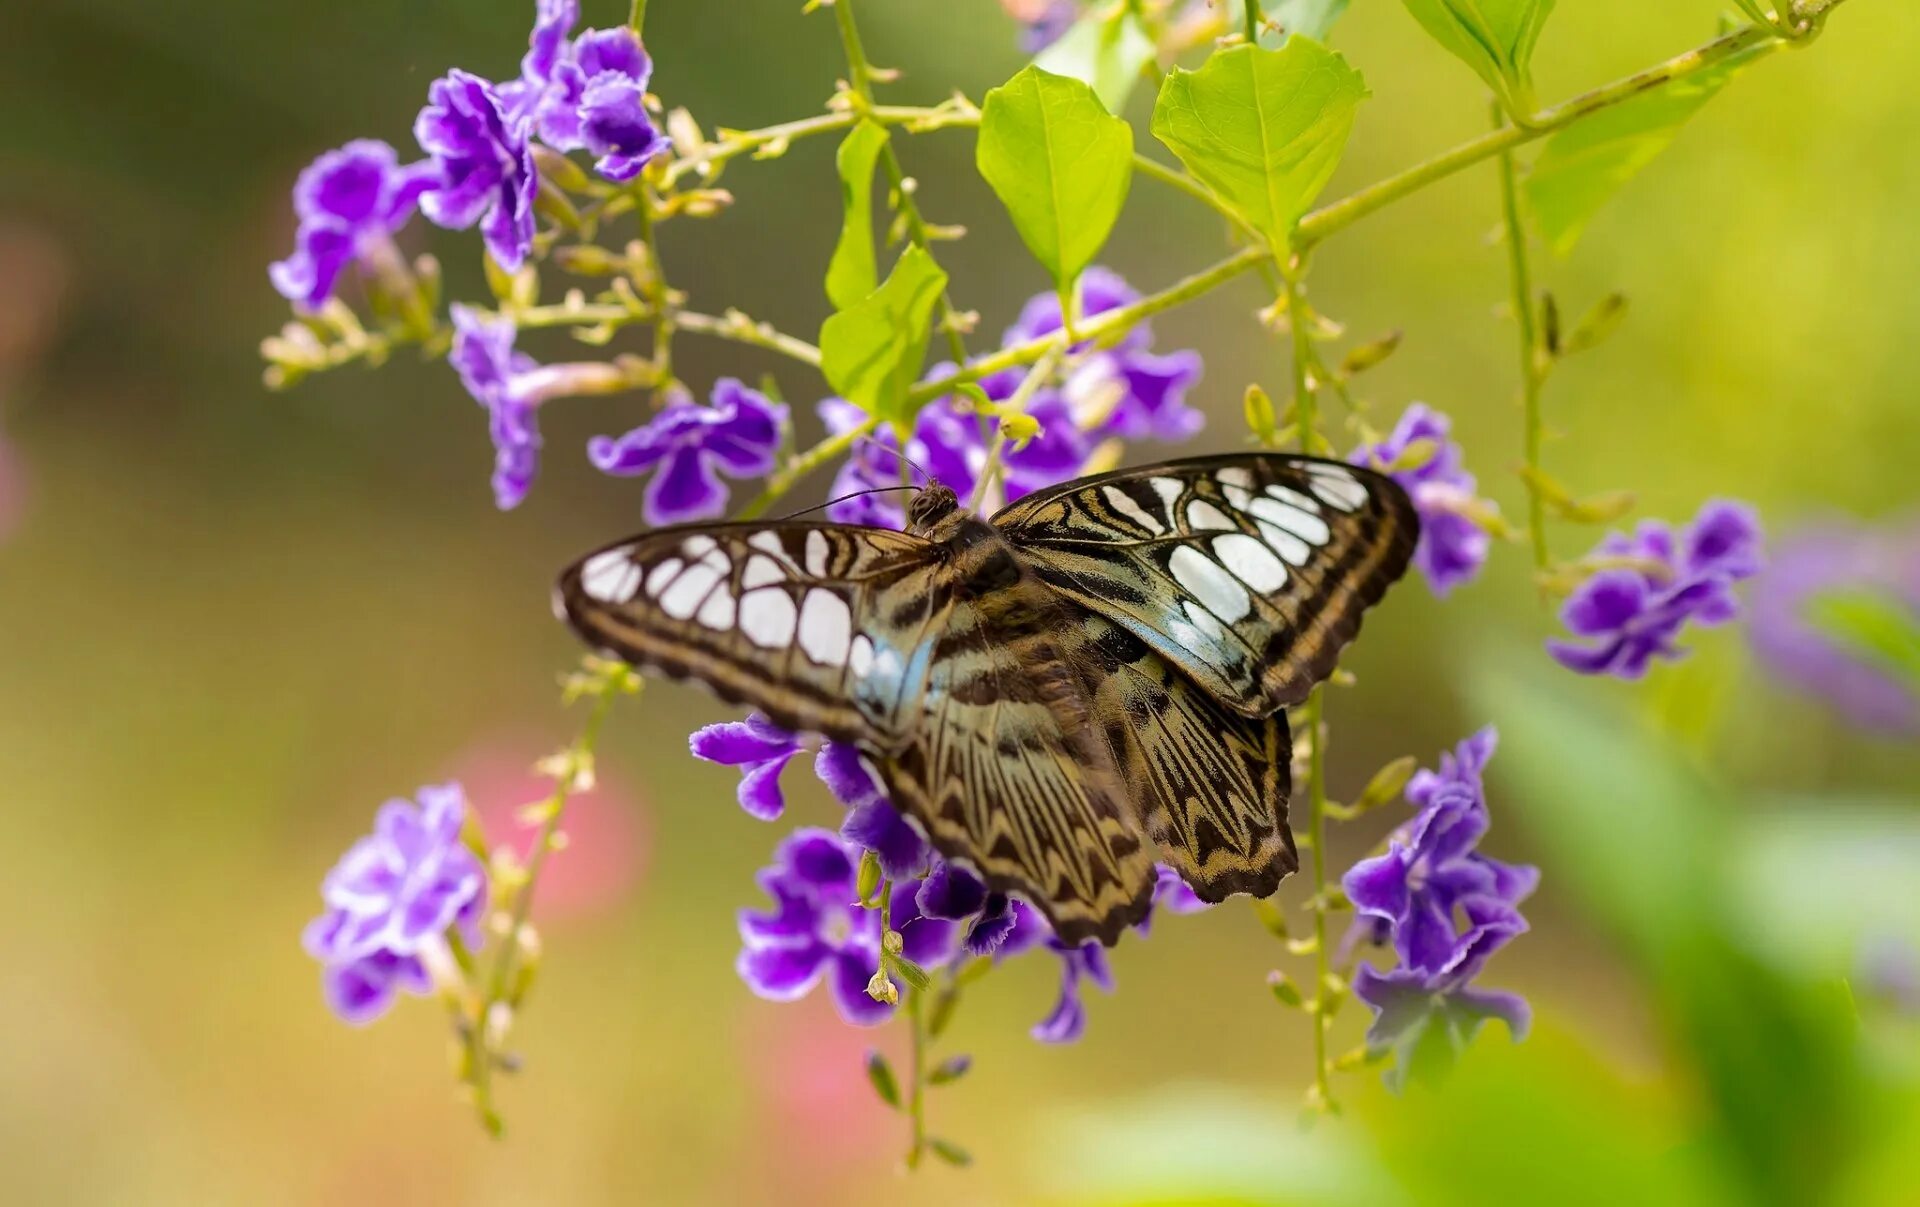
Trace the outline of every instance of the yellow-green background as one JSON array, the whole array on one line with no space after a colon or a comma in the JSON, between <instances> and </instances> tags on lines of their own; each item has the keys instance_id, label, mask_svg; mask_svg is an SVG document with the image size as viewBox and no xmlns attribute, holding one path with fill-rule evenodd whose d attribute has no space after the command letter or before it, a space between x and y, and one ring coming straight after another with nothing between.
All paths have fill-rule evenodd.
<instances>
[{"instance_id":1,"label":"yellow-green background","mask_svg":"<svg viewBox=\"0 0 1920 1207\"><path fill-rule=\"evenodd\" d=\"M896 1126L866 1098L853 1037L824 1008L757 1002L735 980L733 917L778 834L732 805L733 774L689 759L685 733L724 712L697 691L662 685L616 715L603 754L645 847L633 882L596 912L547 928L544 978L515 1038L529 1068L502 1088L510 1138L490 1143L448 1089L443 1016L421 1001L358 1033L329 1018L297 939L324 871L386 797L448 774L477 745L527 763L572 733L552 685L576 651L546 610L549 575L585 547L639 525L637 484L595 476L579 456L585 439L635 420L626 400L565 403L546 416L547 464L531 501L510 515L492 509L484 418L442 363L342 371L278 396L260 387L255 344L285 318L263 269L290 244L289 184L311 155L358 135L402 144L429 80L456 64L495 77L514 70L532 6L506 0L308 5L58 0L9 12L0 44L0 425L30 472L29 511L0 568L0 1183L14 1202L1026 1202L1130 1157L1164 1169L1154 1142L1215 1173L1255 1161L1270 1202L1379 1179L1455 1202L1413 1174L1406 1134L1434 1120L1448 1163L1497 1171L1552 1148L1422 1099L1388 1103L1366 1073L1343 1080L1353 1120L1296 1130L1307 1052L1304 1020L1274 1006L1261 981L1281 955L1242 905L1160 925L1114 953L1120 992L1092 998L1086 1040L1054 1049L1024 1036L1052 999L1051 963L1032 959L986 982L952 1031L976 1071L935 1100L937 1125L977 1153L978 1169L895 1181ZM1634 299L1627 327L1550 384L1551 467L1578 488L1633 487L1648 514L1683 516L1712 494L1752 498L1776 530L1829 511L1887 515L1913 503L1920 323L1920 103L1912 86L1920 29L1898 0L1852 0L1810 51L1775 55L1727 90L1544 277L1573 313L1614 287ZM1315 298L1360 335L1403 328L1405 348L1365 383L1386 416L1417 397L1451 412L1486 488L1515 512L1519 431L1493 173L1481 167L1352 227L1317 257ZM1639 1122L1638 1152L1670 1148L1705 1107L1651 985L1528 834L1533 800L1495 775L1493 852L1546 862L1531 933L1498 958L1486 977L1534 1000L1541 1034L1516 1050L1490 1032L1469 1058L1469 1086L1530 1116L1531 1077L1576 1076ZM1731 630L1641 687L1547 675L1554 700L1661 732L1732 787L1735 801L1912 794L1914 749L1865 738L1769 683ZM1444 606L1411 582L1373 619L1353 661L1360 685L1334 697L1334 788L1350 792L1385 757L1435 752L1488 719L1467 692L1477 666L1533 666L1547 629L1517 546ZM733 306L810 336L839 204L827 140L726 173L739 204L715 221L669 228L665 263L699 309ZM841 70L830 19L789 0L653 0L654 91L712 126L750 127L816 111ZM1330 194L1338 194L1477 133L1486 119L1480 85L1388 0L1358 0L1334 37L1373 88ZM959 303L983 313L984 344L1044 282L972 170L969 135L915 137L902 149L930 217L971 228L944 256ZM873 58L904 70L900 99L980 94L1020 66L1013 29L990 0L867 0L862 15ZM1704 40L1718 15L1713 0L1562 1L1538 52L1542 93L1565 96ZM1243 384L1284 382L1283 349L1251 320L1257 290L1246 281L1157 321L1158 346L1205 353L1206 450L1232 448ZM1149 289L1218 257L1223 233L1206 210L1141 179L1105 260ZM772 369L797 403L823 392L803 370L688 335L678 357L690 382ZM415 225L408 240L441 253L455 289L477 290L477 241ZM1379 836L1384 816L1336 838L1340 866ZM833 806L809 783L793 812L826 822ZM611 25L625 5L588 0L588 21ZM1595 534L1560 529L1556 551L1576 555Z\"/></svg>"}]
</instances>

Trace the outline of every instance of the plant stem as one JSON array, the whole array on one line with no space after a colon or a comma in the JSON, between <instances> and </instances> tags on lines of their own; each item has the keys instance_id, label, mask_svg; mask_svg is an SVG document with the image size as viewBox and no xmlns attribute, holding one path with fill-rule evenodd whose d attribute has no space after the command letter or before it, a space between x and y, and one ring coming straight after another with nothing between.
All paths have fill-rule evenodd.
<instances>
[{"instance_id":1,"label":"plant stem","mask_svg":"<svg viewBox=\"0 0 1920 1207\"><path fill-rule=\"evenodd\" d=\"M804 476L846 452L861 438L871 434L882 421L876 417L871 417L856 428L824 439L793 459L770 478L768 486L736 515L735 519L744 520L758 517L783 496Z\"/></svg>"},{"instance_id":2,"label":"plant stem","mask_svg":"<svg viewBox=\"0 0 1920 1207\"><path fill-rule=\"evenodd\" d=\"M1301 450L1308 455L1314 455L1320 442L1316 384L1311 375L1311 368L1316 359L1308 320L1309 316L1304 287L1305 264L1297 261L1283 271L1285 294L1288 305L1287 319L1292 342L1293 397L1294 415Z\"/></svg>"},{"instance_id":3,"label":"plant stem","mask_svg":"<svg viewBox=\"0 0 1920 1207\"><path fill-rule=\"evenodd\" d=\"M1296 231L1295 248L1306 248L1383 207L1444 178L1505 151L1553 133L1585 117L1667 83L1734 59L1756 58L1788 44L1772 31L1755 26L1747 26L1637 73L1595 89L1542 112L1529 124L1504 126L1360 190L1303 218Z\"/></svg>"},{"instance_id":4,"label":"plant stem","mask_svg":"<svg viewBox=\"0 0 1920 1207\"><path fill-rule=\"evenodd\" d=\"M648 0L632 0L628 24L637 35L642 33L648 5Z\"/></svg>"},{"instance_id":5,"label":"plant stem","mask_svg":"<svg viewBox=\"0 0 1920 1207\"><path fill-rule=\"evenodd\" d=\"M1329 992L1330 954L1328 949L1325 850L1325 821L1327 806L1325 787L1325 754L1322 731L1323 688L1316 688L1304 706L1309 736L1309 841L1316 976L1312 1005L1314 1048L1314 1101L1321 1110L1335 1110L1331 1087L1328 1039L1331 1011Z\"/></svg>"},{"instance_id":6,"label":"plant stem","mask_svg":"<svg viewBox=\"0 0 1920 1207\"><path fill-rule=\"evenodd\" d=\"M636 212L647 257L647 273L644 286L652 311L653 343L653 400L656 407L660 405L664 394L674 385L672 358L672 340L675 330L675 317L671 303L671 292L658 251L654 217L655 202L650 189L643 183L638 186Z\"/></svg>"},{"instance_id":7,"label":"plant stem","mask_svg":"<svg viewBox=\"0 0 1920 1207\"><path fill-rule=\"evenodd\" d=\"M1511 147L1498 154L1504 236L1508 250L1511 303L1518 326L1519 360L1524 426L1523 451L1528 474L1528 525L1536 570L1547 571L1550 561L1545 522L1545 499L1535 484L1540 471L1543 428L1541 401L1543 382L1527 232L1522 220L1515 162ZM1502 110L1496 105L1493 110L1496 129L1506 126Z\"/></svg>"},{"instance_id":8,"label":"plant stem","mask_svg":"<svg viewBox=\"0 0 1920 1207\"><path fill-rule=\"evenodd\" d=\"M907 1100L907 1109L910 1121L910 1143L906 1162L909 1168L915 1167L923 1156L926 1145L926 1123L925 1100L927 1043L925 1010L918 990L908 990L906 1002L910 1031L909 1086Z\"/></svg>"},{"instance_id":9,"label":"plant stem","mask_svg":"<svg viewBox=\"0 0 1920 1207\"><path fill-rule=\"evenodd\" d=\"M833 5L844 53L849 66L849 84L864 109L873 107L872 68L866 57L853 10L853 0L835 0ZM881 163L906 224L910 241L931 257L932 253L929 229L913 197L893 145L891 126L883 126L888 138L880 153ZM941 327L946 334L949 350L956 363L964 363L968 354L962 334L958 311L952 302L950 290L943 288L939 301Z\"/></svg>"},{"instance_id":10,"label":"plant stem","mask_svg":"<svg viewBox=\"0 0 1920 1207\"><path fill-rule=\"evenodd\" d=\"M820 363L820 352L816 346L735 311L723 316L673 309L675 328L772 350L816 369ZM575 326L620 325L652 321L652 309L637 310L617 304L590 304L572 305L561 303L516 311L513 316L516 325L523 329Z\"/></svg>"},{"instance_id":11,"label":"plant stem","mask_svg":"<svg viewBox=\"0 0 1920 1207\"><path fill-rule=\"evenodd\" d=\"M1259 34L1263 19L1259 0L1244 0L1245 38L1248 43L1257 45Z\"/></svg>"},{"instance_id":12,"label":"plant stem","mask_svg":"<svg viewBox=\"0 0 1920 1207\"><path fill-rule=\"evenodd\" d=\"M488 1035L494 1006L506 1001L540 874L553 846L568 800L591 765L599 733L624 680L610 677L601 683L593 708L578 737L568 752L565 775L557 779L509 915L507 928L466 1036L468 1068L476 1108L487 1131L498 1136L503 1125L491 1099L491 1072L495 1053Z\"/></svg>"}]
</instances>

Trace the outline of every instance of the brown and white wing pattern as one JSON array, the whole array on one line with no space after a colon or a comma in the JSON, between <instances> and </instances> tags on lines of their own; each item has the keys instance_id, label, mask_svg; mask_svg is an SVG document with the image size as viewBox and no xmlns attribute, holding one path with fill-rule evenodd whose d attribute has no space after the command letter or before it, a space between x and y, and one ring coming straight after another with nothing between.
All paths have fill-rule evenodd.
<instances>
[{"instance_id":1,"label":"brown and white wing pattern","mask_svg":"<svg viewBox=\"0 0 1920 1207\"><path fill-rule=\"evenodd\" d=\"M1385 475L1342 463L1280 454L1245 454L1193 459L1085 478L1024 497L992 518L1042 583L1135 635L1222 704L1247 716L1263 717L1300 700L1333 670L1340 650L1357 635L1362 615L1406 569L1418 537L1418 517L1404 490Z\"/></svg>"},{"instance_id":2,"label":"brown and white wing pattern","mask_svg":"<svg viewBox=\"0 0 1920 1207\"><path fill-rule=\"evenodd\" d=\"M942 855L973 867L994 889L1017 894L1043 910L1061 941L1074 945L1092 938L1110 945L1149 909L1155 872L1152 850L1129 803L1131 794L1088 707L1072 655L1080 635L1026 622L1000 599L967 599L956 604L929 660L930 677L916 731L901 750L875 761L895 805L921 825Z\"/></svg>"},{"instance_id":3,"label":"brown and white wing pattern","mask_svg":"<svg viewBox=\"0 0 1920 1207\"><path fill-rule=\"evenodd\" d=\"M1201 899L1214 903L1238 892L1266 898L1299 863L1287 822L1291 748L1285 710L1266 718L1250 718L1225 707L1179 673L1135 635L1090 611L1081 618L1088 645L1089 688L1096 714L1141 809L1146 830L1159 848L1159 861L1176 870Z\"/></svg>"},{"instance_id":4,"label":"brown and white wing pattern","mask_svg":"<svg viewBox=\"0 0 1920 1207\"><path fill-rule=\"evenodd\" d=\"M898 745L919 722L929 655L951 602L934 546L920 537L888 530L821 523L680 525L596 550L564 571L556 587L555 609L589 645L645 669L706 684L728 702L750 705L784 727L885 749Z\"/></svg>"}]
</instances>

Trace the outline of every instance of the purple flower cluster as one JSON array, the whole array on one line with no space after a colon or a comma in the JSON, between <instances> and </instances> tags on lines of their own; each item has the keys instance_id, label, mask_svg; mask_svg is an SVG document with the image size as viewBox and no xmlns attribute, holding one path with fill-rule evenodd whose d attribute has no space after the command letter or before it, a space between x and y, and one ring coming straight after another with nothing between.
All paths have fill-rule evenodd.
<instances>
[{"instance_id":1,"label":"purple flower cluster","mask_svg":"<svg viewBox=\"0 0 1920 1207\"><path fill-rule=\"evenodd\" d=\"M1079 473L1099 441L1109 438L1178 441L1194 436L1204 424L1204 415L1186 404L1186 394L1202 374L1201 358L1192 350L1160 355L1150 350L1152 332L1143 323L1112 348L1085 355L1065 381L1039 389L1025 408L1042 432L1020 448L1009 448L1002 457L1004 503ZM917 415L905 456L965 499L972 495L994 439L993 419L978 414L959 396L947 396L931 403ZM854 451L837 475L834 495L902 484L901 462L893 435L882 432ZM1081 276L1079 309L1089 317L1136 301L1139 294L1114 272L1096 266ZM1059 299L1046 292L1031 299L1003 337L1003 347L1021 344L1059 332L1062 324ZM828 516L841 522L898 528L904 515L898 503L868 494L830 506ZM867 416L841 399L827 399L818 410L831 433L854 430ZM1010 369L983 377L977 384L992 403L1012 399L1026 370Z\"/></svg>"},{"instance_id":2,"label":"purple flower cluster","mask_svg":"<svg viewBox=\"0 0 1920 1207\"><path fill-rule=\"evenodd\" d=\"M1020 44L1025 54L1037 54L1060 39L1079 17L1079 5L1077 0L1002 0L1002 7L1022 25Z\"/></svg>"},{"instance_id":3,"label":"purple flower cluster","mask_svg":"<svg viewBox=\"0 0 1920 1207\"><path fill-rule=\"evenodd\" d=\"M1908 734L1920 732L1920 684L1911 673L1902 674L1886 655L1842 640L1814 615L1821 606L1837 601L1865 602L1876 610L1894 641L1893 629L1903 628L1908 649L1920 649L1920 521L1910 519L1903 525L1872 529L1834 521L1799 532L1772 552L1768 565L1752 586L1749 638L1761 661L1784 680L1825 699L1855 723L1880 732Z\"/></svg>"},{"instance_id":4,"label":"purple flower cluster","mask_svg":"<svg viewBox=\"0 0 1920 1207\"><path fill-rule=\"evenodd\" d=\"M1462 446L1450 439L1451 418L1419 402L1407 407L1391 434L1379 444L1358 446L1348 458L1355 464L1386 470L1406 489L1420 515L1422 529L1413 559L1436 595L1443 596L1477 575L1487 559L1492 539L1472 517L1473 509L1493 506L1478 500L1476 479L1465 468ZM1436 447L1433 455L1419 465L1404 469L1390 469L1415 441L1429 441Z\"/></svg>"},{"instance_id":5,"label":"purple flower cluster","mask_svg":"<svg viewBox=\"0 0 1920 1207\"><path fill-rule=\"evenodd\" d=\"M718 474L739 478L761 477L774 470L788 409L730 377L716 382L709 406L679 401L643 425L617 437L596 437L588 443L588 458L600 471L621 477L653 473L643 495L643 514L650 525L662 525L712 517L724 511L729 493Z\"/></svg>"},{"instance_id":6,"label":"purple flower cluster","mask_svg":"<svg viewBox=\"0 0 1920 1207\"><path fill-rule=\"evenodd\" d=\"M1031 1033L1042 1042L1072 1042L1084 1032L1083 982L1111 991L1112 979L1104 951L1096 942L1074 947L1060 943L1039 911L989 888L970 871L941 859L896 809L853 746L824 741L815 760L815 772L848 811L839 833L804 828L784 841L758 881L775 903L772 911L741 911L743 948L737 967L751 990L770 1000L794 1000L829 975L839 1013L849 1022L864 1025L883 1020L891 1010L864 993L879 964L878 912L855 905L857 866L864 852L871 851L892 883L892 926L903 935L905 957L926 968L940 968L963 956L1004 958L1042 947L1061 961L1061 989L1055 1006ZM742 769L739 802L755 818L774 821L785 811L779 775L807 744L757 714L744 721L710 725L692 735L691 751L702 759ZM1155 905L1178 915L1208 909L1170 869L1161 868L1154 892Z\"/></svg>"},{"instance_id":7,"label":"purple flower cluster","mask_svg":"<svg viewBox=\"0 0 1920 1207\"><path fill-rule=\"evenodd\" d=\"M1461 743L1434 771L1421 770L1410 782L1405 795L1418 814L1391 837L1386 854L1360 862L1343 877L1343 886L1362 922L1373 926L1380 941L1390 941L1400 963L1386 973L1361 965L1353 979L1354 993L1376 1013L1367 1037L1370 1048L1399 1056L1388 1080L1397 1087L1406 1077L1451 1060L1487 1018L1500 1018L1518 1039L1531 1021L1527 1003L1515 994L1474 988L1472 982L1495 951L1528 928L1517 907L1538 885L1538 869L1496 861L1475 849L1490 825L1482 775L1497 742L1491 726Z\"/></svg>"},{"instance_id":8,"label":"purple flower cluster","mask_svg":"<svg viewBox=\"0 0 1920 1207\"><path fill-rule=\"evenodd\" d=\"M381 1016L401 990L423 995L432 989L429 963L438 956L444 964L447 933L455 929L470 943L477 943L488 883L482 862L461 840L468 805L459 784L421 787L414 802L398 799L387 802L378 813L373 834L356 843L325 878L321 891L327 907L303 932L304 948L323 965L323 990L328 1004L341 1019L358 1026Z\"/></svg>"},{"instance_id":9,"label":"purple flower cluster","mask_svg":"<svg viewBox=\"0 0 1920 1207\"><path fill-rule=\"evenodd\" d=\"M500 85L459 68L432 82L412 129L426 159L404 166L391 146L372 140L357 141L318 157L302 174L292 196L299 223L294 253L270 268L275 289L303 308L317 307L332 295L343 267L378 253L419 208L433 223L456 230L479 226L490 256L508 271L518 269L532 249L540 178L531 149L535 138L559 152L584 149L597 157L596 167L608 180L628 181L670 144L644 105L651 63L632 29L588 30L568 41L579 14L577 0L541 0L520 78Z\"/></svg>"},{"instance_id":10,"label":"purple flower cluster","mask_svg":"<svg viewBox=\"0 0 1920 1207\"><path fill-rule=\"evenodd\" d=\"M1643 522L1632 536L1611 533L1586 559L1600 567L1564 603L1560 616L1568 629L1587 644L1549 640L1549 653L1564 666L1581 673L1640 678L1654 658L1676 659L1684 653L1676 638L1689 623L1711 626L1729 622L1740 613L1732 585L1759 572L1761 533L1755 512L1743 504L1711 500L1680 533L1658 520Z\"/></svg>"}]
</instances>

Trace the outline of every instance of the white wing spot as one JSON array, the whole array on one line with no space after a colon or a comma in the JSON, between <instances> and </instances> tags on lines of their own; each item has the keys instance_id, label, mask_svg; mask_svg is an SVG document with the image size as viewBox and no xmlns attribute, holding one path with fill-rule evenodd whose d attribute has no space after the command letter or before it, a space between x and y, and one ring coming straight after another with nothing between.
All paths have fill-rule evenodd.
<instances>
[{"instance_id":1,"label":"white wing spot","mask_svg":"<svg viewBox=\"0 0 1920 1207\"><path fill-rule=\"evenodd\" d=\"M1115 485L1109 484L1102 488L1105 498L1114 511L1139 525L1151 534L1163 534L1166 530L1165 526L1128 494Z\"/></svg>"},{"instance_id":2,"label":"white wing spot","mask_svg":"<svg viewBox=\"0 0 1920 1207\"><path fill-rule=\"evenodd\" d=\"M1169 559L1169 568L1178 583L1210 611L1226 622L1233 623L1245 617L1251 609L1251 599L1244 587L1217 564L1191 546L1183 545L1175 550Z\"/></svg>"},{"instance_id":3,"label":"white wing spot","mask_svg":"<svg viewBox=\"0 0 1920 1207\"><path fill-rule=\"evenodd\" d=\"M706 559L692 564L669 585L659 599L661 609L676 619L685 620L693 616L707 598L709 593L728 572L729 564L723 555L710 551Z\"/></svg>"},{"instance_id":4,"label":"white wing spot","mask_svg":"<svg viewBox=\"0 0 1920 1207\"><path fill-rule=\"evenodd\" d=\"M1243 466L1234 466L1221 469L1215 473L1215 477L1221 484L1244 488L1252 488L1252 478L1250 472Z\"/></svg>"},{"instance_id":5,"label":"white wing spot","mask_svg":"<svg viewBox=\"0 0 1920 1207\"><path fill-rule=\"evenodd\" d=\"M1241 511L1246 511L1254 498L1248 489L1232 484L1222 483L1222 490L1230 505Z\"/></svg>"},{"instance_id":6,"label":"white wing spot","mask_svg":"<svg viewBox=\"0 0 1920 1207\"><path fill-rule=\"evenodd\" d=\"M1285 485L1276 483L1265 487L1265 493L1282 503L1296 507L1313 514L1318 514L1321 509L1320 503L1310 496L1301 493Z\"/></svg>"},{"instance_id":7,"label":"white wing spot","mask_svg":"<svg viewBox=\"0 0 1920 1207\"><path fill-rule=\"evenodd\" d=\"M751 547L773 556L781 565L797 570L798 566L789 554L784 544L775 532L765 530L754 533L747 541Z\"/></svg>"},{"instance_id":8,"label":"white wing spot","mask_svg":"<svg viewBox=\"0 0 1920 1207\"><path fill-rule=\"evenodd\" d=\"M687 539L682 546L682 550L690 559L698 561L717 548L717 542L711 537L704 535L697 535Z\"/></svg>"},{"instance_id":9,"label":"white wing spot","mask_svg":"<svg viewBox=\"0 0 1920 1207\"><path fill-rule=\"evenodd\" d=\"M872 669L874 662L874 652L871 640L864 633L853 637L848 664L855 678L864 678Z\"/></svg>"},{"instance_id":10,"label":"white wing spot","mask_svg":"<svg viewBox=\"0 0 1920 1207\"><path fill-rule=\"evenodd\" d=\"M1325 545L1331 538L1330 528L1320 517L1270 499L1262 498L1254 501L1249 510L1252 515L1293 533L1302 540L1313 545Z\"/></svg>"},{"instance_id":11,"label":"white wing spot","mask_svg":"<svg viewBox=\"0 0 1920 1207\"><path fill-rule=\"evenodd\" d=\"M1368 492L1352 473L1341 467L1318 464L1308 467L1316 494L1335 507L1348 512L1355 511L1364 506L1368 499Z\"/></svg>"},{"instance_id":12,"label":"white wing spot","mask_svg":"<svg viewBox=\"0 0 1920 1207\"><path fill-rule=\"evenodd\" d=\"M716 587L699 609L695 618L697 622L707 628L717 631L726 631L733 626L736 611L734 596L723 582Z\"/></svg>"},{"instance_id":13,"label":"white wing spot","mask_svg":"<svg viewBox=\"0 0 1920 1207\"><path fill-rule=\"evenodd\" d=\"M796 609L789 592L777 587L766 587L743 594L740 599L739 628L750 641L764 648L778 648L788 645L795 635Z\"/></svg>"},{"instance_id":14,"label":"white wing spot","mask_svg":"<svg viewBox=\"0 0 1920 1207\"><path fill-rule=\"evenodd\" d=\"M1213 551L1223 565L1255 592L1264 594L1276 591L1285 585L1288 577L1286 566L1268 547L1252 536L1237 532L1215 538L1212 543Z\"/></svg>"},{"instance_id":15,"label":"white wing spot","mask_svg":"<svg viewBox=\"0 0 1920 1207\"><path fill-rule=\"evenodd\" d=\"M1233 530L1238 526L1215 506L1206 500L1196 499L1189 504L1186 513L1189 528L1193 530Z\"/></svg>"},{"instance_id":16,"label":"white wing spot","mask_svg":"<svg viewBox=\"0 0 1920 1207\"><path fill-rule=\"evenodd\" d=\"M1169 516L1173 515L1173 507L1184 491L1184 487L1179 480L1168 477L1153 477L1148 480L1151 486L1161 498L1163 513Z\"/></svg>"},{"instance_id":17,"label":"white wing spot","mask_svg":"<svg viewBox=\"0 0 1920 1207\"><path fill-rule=\"evenodd\" d=\"M1312 548L1294 534L1263 520L1258 522L1258 527L1266 543L1279 554L1284 561L1295 567L1305 566L1312 556Z\"/></svg>"},{"instance_id":18,"label":"white wing spot","mask_svg":"<svg viewBox=\"0 0 1920 1207\"><path fill-rule=\"evenodd\" d=\"M668 583L681 569L683 562L676 558L669 558L656 565L646 578L645 589L649 596L658 596Z\"/></svg>"},{"instance_id":19,"label":"white wing spot","mask_svg":"<svg viewBox=\"0 0 1920 1207\"><path fill-rule=\"evenodd\" d=\"M749 557L741 577L741 589L744 591L786 581L788 576L774 561L769 558L757 554Z\"/></svg>"},{"instance_id":20,"label":"white wing spot","mask_svg":"<svg viewBox=\"0 0 1920 1207\"><path fill-rule=\"evenodd\" d=\"M607 604L623 604L630 601L641 586L642 574L625 549L616 549L599 553L588 559L582 568L580 581L582 589L589 597Z\"/></svg>"},{"instance_id":21,"label":"white wing spot","mask_svg":"<svg viewBox=\"0 0 1920 1207\"><path fill-rule=\"evenodd\" d=\"M1210 612L1190 600L1182 602L1183 611L1196 630L1209 639L1218 640L1224 635L1224 631L1218 619Z\"/></svg>"},{"instance_id":22,"label":"white wing spot","mask_svg":"<svg viewBox=\"0 0 1920 1207\"><path fill-rule=\"evenodd\" d=\"M835 592L817 587L807 592L800 609L797 634L798 643L807 656L817 663L825 665L840 665L848 659L851 636L851 614L847 603Z\"/></svg>"},{"instance_id":23,"label":"white wing spot","mask_svg":"<svg viewBox=\"0 0 1920 1207\"><path fill-rule=\"evenodd\" d=\"M825 534L816 529L807 533L805 555L807 573L818 578L827 575L830 561L830 544Z\"/></svg>"}]
</instances>

